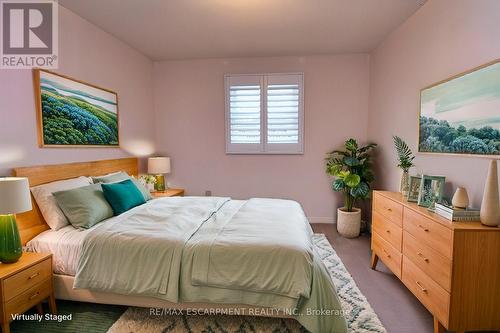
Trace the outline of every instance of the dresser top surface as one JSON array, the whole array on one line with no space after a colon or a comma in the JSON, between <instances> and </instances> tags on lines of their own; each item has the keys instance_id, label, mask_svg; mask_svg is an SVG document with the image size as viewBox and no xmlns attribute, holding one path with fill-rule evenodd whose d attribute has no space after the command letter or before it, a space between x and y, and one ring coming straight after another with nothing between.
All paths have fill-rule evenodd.
<instances>
[{"instance_id":1,"label":"dresser top surface","mask_svg":"<svg viewBox=\"0 0 500 333\"><path fill-rule=\"evenodd\" d=\"M429 211L427 208L419 206L415 203L409 202L404 199L401 193L398 192L374 190L374 195L377 194L392 200L399 203L404 206L434 221L451 229L456 230L477 230L495 232L500 232L500 227L490 227L482 225L480 222L453 222L435 213Z\"/></svg>"}]
</instances>

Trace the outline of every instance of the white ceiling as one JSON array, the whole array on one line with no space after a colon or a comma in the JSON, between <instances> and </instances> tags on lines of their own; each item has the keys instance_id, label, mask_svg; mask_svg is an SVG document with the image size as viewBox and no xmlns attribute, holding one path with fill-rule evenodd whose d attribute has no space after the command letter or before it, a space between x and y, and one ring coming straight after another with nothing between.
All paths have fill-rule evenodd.
<instances>
[{"instance_id":1,"label":"white ceiling","mask_svg":"<svg viewBox=\"0 0 500 333\"><path fill-rule=\"evenodd\" d=\"M272 56L340 53L362 53L371 51L393 30L408 18L423 4L426 0L141 0L59 0L60 4L120 39L154 60L190 59L196 58Z\"/></svg>"}]
</instances>

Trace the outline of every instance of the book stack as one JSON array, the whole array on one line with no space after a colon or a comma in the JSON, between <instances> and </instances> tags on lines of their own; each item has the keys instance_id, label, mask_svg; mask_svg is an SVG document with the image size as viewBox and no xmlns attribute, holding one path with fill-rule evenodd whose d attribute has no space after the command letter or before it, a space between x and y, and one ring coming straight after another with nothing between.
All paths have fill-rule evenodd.
<instances>
[{"instance_id":1,"label":"book stack","mask_svg":"<svg viewBox=\"0 0 500 333\"><path fill-rule=\"evenodd\" d=\"M435 208L435 213L451 221L460 222L465 222L480 221L480 211L477 209L469 209L471 208L463 209L456 208L440 203L436 203Z\"/></svg>"}]
</instances>

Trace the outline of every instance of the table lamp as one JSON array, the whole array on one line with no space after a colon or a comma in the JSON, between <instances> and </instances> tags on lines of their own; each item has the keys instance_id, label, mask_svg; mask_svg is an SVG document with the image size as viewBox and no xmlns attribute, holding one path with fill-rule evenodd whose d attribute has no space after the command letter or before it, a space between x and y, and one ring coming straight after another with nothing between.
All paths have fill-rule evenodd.
<instances>
[{"instance_id":1,"label":"table lamp","mask_svg":"<svg viewBox=\"0 0 500 333\"><path fill-rule=\"evenodd\" d=\"M153 174L156 176L155 191L165 191L166 188L164 174L170 173L171 169L170 158L168 157L152 157L148 159L148 174Z\"/></svg>"},{"instance_id":2,"label":"table lamp","mask_svg":"<svg viewBox=\"0 0 500 333\"><path fill-rule=\"evenodd\" d=\"M17 261L22 255L22 247L21 240L16 222L16 218L14 214L31 210L32 206L28 178L8 177L0 178L0 261L3 263L12 263Z\"/></svg>"}]
</instances>

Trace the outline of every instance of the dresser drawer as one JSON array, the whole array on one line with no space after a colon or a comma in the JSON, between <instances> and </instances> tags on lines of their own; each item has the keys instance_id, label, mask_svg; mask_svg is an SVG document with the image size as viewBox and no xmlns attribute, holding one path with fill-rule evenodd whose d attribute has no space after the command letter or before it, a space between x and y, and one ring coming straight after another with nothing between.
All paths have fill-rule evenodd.
<instances>
[{"instance_id":1,"label":"dresser drawer","mask_svg":"<svg viewBox=\"0 0 500 333\"><path fill-rule=\"evenodd\" d=\"M392 221L401 227L402 225L403 208L401 204L398 203L379 194L375 194L373 201L373 209Z\"/></svg>"},{"instance_id":2,"label":"dresser drawer","mask_svg":"<svg viewBox=\"0 0 500 333\"><path fill-rule=\"evenodd\" d=\"M429 247L419 242L405 230L403 241L403 255L410 259L415 264L424 272L442 287L449 292L451 291L451 275L452 265L451 260L445 257Z\"/></svg>"},{"instance_id":3,"label":"dresser drawer","mask_svg":"<svg viewBox=\"0 0 500 333\"><path fill-rule=\"evenodd\" d=\"M385 240L376 232L372 232L372 249L378 256L386 265L397 277L401 278L401 259L402 257L401 252L398 251Z\"/></svg>"},{"instance_id":4,"label":"dresser drawer","mask_svg":"<svg viewBox=\"0 0 500 333\"><path fill-rule=\"evenodd\" d=\"M373 213L372 226L373 230L376 232L392 245L395 249L401 252L402 246L402 229L394 223L389 221L385 218L378 212L374 211Z\"/></svg>"},{"instance_id":5,"label":"dresser drawer","mask_svg":"<svg viewBox=\"0 0 500 333\"><path fill-rule=\"evenodd\" d=\"M419 243L422 242L448 258L452 258L452 231L436 222L415 212L412 209L404 208L403 229L411 234Z\"/></svg>"},{"instance_id":6,"label":"dresser drawer","mask_svg":"<svg viewBox=\"0 0 500 333\"><path fill-rule=\"evenodd\" d=\"M3 281L4 299L5 302L25 291L44 280L52 276L51 265L51 258L48 258L18 273L7 278Z\"/></svg>"},{"instance_id":7,"label":"dresser drawer","mask_svg":"<svg viewBox=\"0 0 500 333\"><path fill-rule=\"evenodd\" d=\"M23 292L4 304L4 308L8 318L11 319L10 314L22 313L29 309L51 295L52 291L52 281L49 279L47 279Z\"/></svg>"},{"instance_id":8,"label":"dresser drawer","mask_svg":"<svg viewBox=\"0 0 500 333\"><path fill-rule=\"evenodd\" d=\"M437 317L442 324L447 327L449 319L450 294L441 287L416 266L412 261L405 256L403 256L402 281L433 315Z\"/></svg>"}]
</instances>

